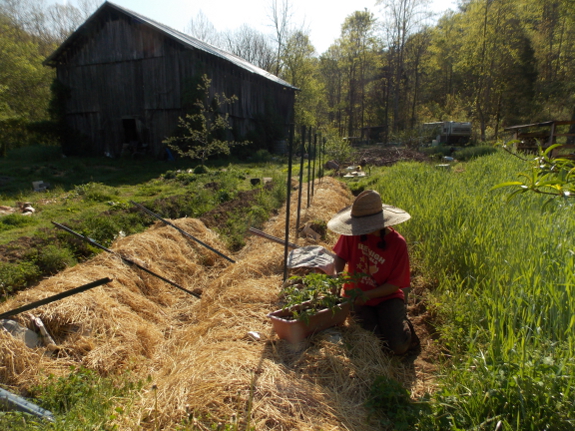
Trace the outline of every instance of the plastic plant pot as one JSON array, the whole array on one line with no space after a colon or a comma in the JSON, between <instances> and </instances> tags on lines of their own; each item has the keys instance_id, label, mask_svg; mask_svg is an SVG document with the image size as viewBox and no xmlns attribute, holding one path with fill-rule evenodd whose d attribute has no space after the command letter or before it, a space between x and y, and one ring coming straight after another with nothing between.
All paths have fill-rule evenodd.
<instances>
[{"instance_id":1,"label":"plastic plant pot","mask_svg":"<svg viewBox=\"0 0 575 431\"><path fill-rule=\"evenodd\" d=\"M293 309L302 309L309 305L309 301L300 304L283 310L278 310L268 314L268 316L271 320L273 328L279 338L294 344L303 341L306 337L323 330L335 326L343 324L350 311L350 306L349 302L342 303L331 309L323 309L312 315L306 320L289 319L292 315Z\"/></svg>"}]
</instances>

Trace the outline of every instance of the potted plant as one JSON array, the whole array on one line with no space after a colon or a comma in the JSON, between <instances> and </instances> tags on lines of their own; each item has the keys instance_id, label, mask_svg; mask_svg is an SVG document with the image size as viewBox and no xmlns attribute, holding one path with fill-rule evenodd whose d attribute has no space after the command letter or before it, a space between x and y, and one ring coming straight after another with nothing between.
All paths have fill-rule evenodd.
<instances>
[{"instance_id":1,"label":"potted plant","mask_svg":"<svg viewBox=\"0 0 575 431\"><path fill-rule=\"evenodd\" d=\"M293 276L284 284L280 296L283 308L268 314L274 329L280 338L292 343L298 343L310 335L317 332L333 326L342 324L348 316L350 309L349 299L340 297L339 293L344 280L344 276L333 277L322 273L310 273L304 276Z\"/></svg>"}]
</instances>

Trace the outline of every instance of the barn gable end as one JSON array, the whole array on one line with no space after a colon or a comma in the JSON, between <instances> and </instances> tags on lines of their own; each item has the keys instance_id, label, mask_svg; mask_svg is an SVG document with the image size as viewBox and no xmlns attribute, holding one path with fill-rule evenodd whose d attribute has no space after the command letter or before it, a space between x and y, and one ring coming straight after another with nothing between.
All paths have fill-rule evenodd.
<instances>
[{"instance_id":1,"label":"barn gable end","mask_svg":"<svg viewBox=\"0 0 575 431\"><path fill-rule=\"evenodd\" d=\"M46 60L45 64L56 68L58 81L68 88L70 96L66 104L66 121L70 127L87 137L93 153L119 156L125 143L138 142L139 146L159 157L165 151L162 141L176 130L179 117L186 115L183 106L185 86L205 73L212 81L212 92L238 96L238 101L228 107L232 125L239 138L254 127L256 120L266 112L274 112L289 125L293 120L293 107L296 88L276 77L240 58L111 3L106 2Z\"/></svg>"}]
</instances>

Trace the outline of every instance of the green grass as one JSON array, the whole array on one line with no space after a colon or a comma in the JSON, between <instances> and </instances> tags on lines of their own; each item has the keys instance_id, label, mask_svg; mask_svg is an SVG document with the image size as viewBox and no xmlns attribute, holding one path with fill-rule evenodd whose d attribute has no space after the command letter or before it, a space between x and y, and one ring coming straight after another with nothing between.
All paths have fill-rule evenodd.
<instances>
[{"instance_id":1,"label":"green grass","mask_svg":"<svg viewBox=\"0 0 575 431\"><path fill-rule=\"evenodd\" d=\"M575 427L575 416L571 407L575 402L575 362L573 356L575 344L575 295L575 239L572 234L575 227L571 202L557 201L552 211L543 212L544 197L526 195L507 203L505 190L490 191L496 184L513 179L515 173L525 170L522 162L501 152L477 159L448 171L429 165L410 163L399 164L355 185L356 189L372 187L380 192L385 202L401 207L410 212L413 219L397 227L408 238L412 259L422 267L427 279L436 280L438 288L430 305L438 315L442 335L441 346L450 355L446 360L441 389L433 398L433 413L420 422L421 429L453 430L494 429L500 420L502 430L567 430Z\"/></svg>"},{"instance_id":2,"label":"green grass","mask_svg":"<svg viewBox=\"0 0 575 431\"><path fill-rule=\"evenodd\" d=\"M98 430L110 430L118 429L114 423L131 408L135 395L143 386L143 382L133 382L128 374L105 378L88 369L72 367L68 376L57 378L49 375L44 384L33 389L30 401L53 414L55 418L54 423L43 420L26 413L14 412L0 412L0 429L18 431L41 430L66 431L91 429Z\"/></svg>"},{"instance_id":3,"label":"green grass","mask_svg":"<svg viewBox=\"0 0 575 431\"><path fill-rule=\"evenodd\" d=\"M6 159L0 159L0 204L17 208L18 202L30 202L36 210L33 216L24 216L18 213L0 217L0 251L4 256L0 260L0 295L8 295L32 285L45 276L51 275L92 255L97 250L55 227L51 221L63 224L108 248L118 235L141 232L156 220L130 204L131 200L138 202L165 218L198 217L224 203L233 201L240 192L254 189L250 182L251 178L274 177L274 187L268 190L260 186L254 188L259 191L256 205L246 213L232 214L226 226L218 229L233 251L244 246L244 237L250 225L260 225L285 200L285 183L282 165L277 163L243 164L220 160L212 163L204 173L195 173L192 161L165 162L154 160L130 160L101 158L62 158L57 147L25 147L11 152ZM32 181L48 181L52 186L47 192L33 192Z\"/></svg>"},{"instance_id":4,"label":"green grass","mask_svg":"<svg viewBox=\"0 0 575 431\"><path fill-rule=\"evenodd\" d=\"M410 403L405 392L388 381L374 381L368 404L383 425L392 423L400 429L443 430L495 430L499 423L499 430L572 430L575 424L572 406L575 402L574 315L575 221L569 201L558 201L550 210L542 211L543 197L526 194L508 204L505 189L491 190L494 185L511 179L526 168L520 161L500 152L453 166L451 170L438 169L432 164L402 163L390 168L373 169L370 177L350 183L355 191L375 187L386 202L409 210L413 219L397 227L408 241L412 259L427 278L439 287L430 295L428 306L437 317L444 356L438 391L422 404ZM69 234L52 229L50 220L67 222L74 228L107 245L120 230L135 233L152 222L129 205L130 198L146 204L150 209L166 217L197 216L235 197L240 190L250 189L249 177L275 176L282 179L286 168L276 165L211 166L207 174L194 174L166 163L158 172L113 171L116 177L86 177L92 162L76 160L67 165L81 173L47 193L35 194L16 188L11 192L2 191L2 204L26 200L36 203L54 201L40 205L31 222L15 217L0 232L0 245L19 235L28 235L67 246L71 252L59 254L54 247L41 252L29 252L18 266L0 262L0 283L4 283L4 294L10 293L5 280L24 285L43 271L54 271L94 252L87 245L68 240ZM120 415L129 403L129 396L120 404L99 403L105 410L105 414L89 401L72 409L72 401L63 406L48 400L68 399L66 393L88 393L92 383L108 398L107 381L94 376L73 375L66 380L48 383L34 395L43 407L55 409L63 429L84 429L87 422L103 429L115 420L100 423L96 417L88 418L90 409L105 415ZM262 191L247 218L235 213L221 233L231 238L245 226L245 220L256 222L285 199L285 187ZM41 429L18 428L22 415L7 414L0 418L1 429ZM72 417L86 418L86 423L73 422ZM384 407L393 400L394 410ZM47 178L25 177L27 181Z\"/></svg>"}]
</instances>

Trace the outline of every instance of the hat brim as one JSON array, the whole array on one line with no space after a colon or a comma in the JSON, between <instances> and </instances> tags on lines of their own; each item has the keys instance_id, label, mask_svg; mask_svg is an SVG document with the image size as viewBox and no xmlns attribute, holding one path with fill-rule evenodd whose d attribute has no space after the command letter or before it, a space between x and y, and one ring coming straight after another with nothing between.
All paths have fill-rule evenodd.
<instances>
[{"instance_id":1,"label":"hat brim","mask_svg":"<svg viewBox=\"0 0 575 431\"><path fill-rule=\"evenodd\" d=\"M393 226L405 222L411 218L410 214L403 210L393 206L382 204L382 212L373 215L361 217L353 217L351 214L352 207L350 206L340 211L327 223L327 228L336 233L346 236L352 236L368 234L389 226Z\"/></svg>"}]
</instances>

